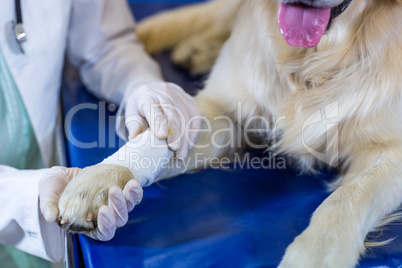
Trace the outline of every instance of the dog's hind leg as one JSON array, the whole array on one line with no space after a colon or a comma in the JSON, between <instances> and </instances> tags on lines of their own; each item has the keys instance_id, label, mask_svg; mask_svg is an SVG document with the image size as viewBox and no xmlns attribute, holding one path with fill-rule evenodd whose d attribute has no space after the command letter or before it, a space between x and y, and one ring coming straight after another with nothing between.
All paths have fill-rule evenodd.
<instances>
[{"instance_id":1,"label":"dog's hind leg","mask_svg":"<svg viewBox=\"0 0 402 268\"><path fill-rule=\"evenodd\" d=\"M243 0L216 0L204 3L192 5L171 11L167 11L145 19L139 23L136 32L139 40L143 42L148 53L156 53L163 50L174 49L173 60L176 64L189 68L191 72L195 74L204 73L210 70L217 57L222 46L230 35L233 22Z\"/></svg>"},{"instance_id":2,"label":"dog's hind leg","mask_svg":"<svg viewBox=\"0 0 402 268\"><path fill-rule=\"evenodd\" d=\"M210 71L215 62L224 43L230 35L230 28L223 25L218 25L195 36L192 36L175 46L172 52L172 61L177 65L188 69L194 75L206 74Z\"/></svg>"},{"instance_id":3,"label":"dog's hind leg","mask_svg":"<svg viewBox=\"0 0 402 268\"><path fill-rule=\"evenodd\" d=\"M195 4L177 9L163 12L147 18L140 22L137 27L136 32L139 39L144 43L146 50L150 53L155 53L167 49L171 49L180 42L198 34L209 30L218 24L222 30L229 31L235 16L242 0L215 0L204 3Z\"/></svg>"},{"instance_id":4,"label":"dog's hind leg","mask_svg":"<svg viewBox=\"0 0 402 268\"><path fill-rule=\"evenodd\" d=\"M302 234L297 237L287 249L279 268L304 267L320 268L331 267L354 267L359 259L359 255L364 252L364 241L366 236L379 221L399 207L402 201L402 168L400 164L402 160L402 145L386 147L377 146L365 151L361 151L353 161L348 172L340 183L340 187L331 194L319 207L314 213L309 226Z\"/></svg>"}]
</instances>

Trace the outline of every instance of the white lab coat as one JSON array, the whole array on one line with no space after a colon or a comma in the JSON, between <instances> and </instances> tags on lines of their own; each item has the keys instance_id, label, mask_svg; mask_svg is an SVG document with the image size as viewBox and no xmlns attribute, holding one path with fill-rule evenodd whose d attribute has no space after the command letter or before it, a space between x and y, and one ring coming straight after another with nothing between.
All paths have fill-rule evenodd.
<instances>
[{"instance_id":1,"label":"white lab coat","mask_svg":"<svg viewBox=\"0 0 402 268\"><path fill-rule=\"evenodd\" d=\"M77 67L86 86L98 97L119 104L127 91L144 82L162 81L159 68L144 52L142 46L138 43L134 33L134 21L125 0L45 0L37 1L21 0L24 25L28 40L24 45L25 54L19 53L11 45L9 21L15 20L14 0L0 0L0 45L11 72L19 89L34 129L45 165L49 167L56 164L56 140L57 116L62 70L66 53L73 65ZM43 170L31 170L21 171L5 166L0 166L0 243L4 243L49 260L58 261L63 259L64 235L57 225L46 223L40 213L38 201L38 182Z\"/></svg>"}]
</instances>

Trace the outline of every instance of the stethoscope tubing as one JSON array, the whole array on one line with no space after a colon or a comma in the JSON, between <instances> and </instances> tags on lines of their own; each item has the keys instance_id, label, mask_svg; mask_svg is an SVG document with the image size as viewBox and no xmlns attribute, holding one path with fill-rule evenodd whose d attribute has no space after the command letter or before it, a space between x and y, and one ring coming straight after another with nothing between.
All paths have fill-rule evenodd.
<instances>
[{"instance_id":1,"label":"stethoscope tubing","mask_svg":"<svg viewBox=\"0 0 402 268\"><path fill-rule=\"evenodd\" d=\"M15 5L16 19L16 23L18 24L22 24L23 22L22 17L21 4L21 0L15 0Z\"/></svg>"}]
</instances>

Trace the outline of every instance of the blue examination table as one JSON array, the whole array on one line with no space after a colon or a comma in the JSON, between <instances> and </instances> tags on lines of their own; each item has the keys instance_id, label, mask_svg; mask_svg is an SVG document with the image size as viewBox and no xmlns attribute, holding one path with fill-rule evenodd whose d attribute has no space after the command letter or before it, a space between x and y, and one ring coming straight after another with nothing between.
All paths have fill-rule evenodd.
<instances>
[{"instance_id":1,"label":"blue examination table","mask_svg":"<svg viewBox=\"0 0 402 268\"><path fill-rule=\"evenodd\" d=\"M324 185L335 176L335 171L325 171L315 176L300 175L290 163L286 161L287 167L283 169L274 166L269 169L257 169L235 166L229 170L209 169L160 182L144 189L143 202L132 211L127 225L117 230L115 238L108 242L97 242L83 235L74 235L74 267L192 267L277 267L288 244L307 227L311 214L328 195ZM100 101L89 93L78 79L70 78L64 81L62 95L64 116L79 104L84 104L73 117L68 136L91 145L80 149L66 139L68 162L70 166L84 167L98 163L116 151L123 143L115 135L113 117L116 107ZM402 267L402 227L393 226L383 232L382 239L396 238L391 244L368 252L360 262L359 267ZM166 79L179 84L192 93L202 86L202 82L194 80L171 64L167 53L154 56L161 64ZM190 1L129 1L130 5L138 19L161 10L178 6ZM264 153L256 152L251 157L264 157Z\"/></svg>"}]
</instances>

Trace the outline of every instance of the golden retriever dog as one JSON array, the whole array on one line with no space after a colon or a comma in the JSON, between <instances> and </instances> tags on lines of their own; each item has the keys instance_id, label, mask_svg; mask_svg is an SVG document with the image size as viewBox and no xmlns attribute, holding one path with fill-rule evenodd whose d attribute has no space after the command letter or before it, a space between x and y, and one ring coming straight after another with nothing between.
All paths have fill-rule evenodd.
<instances>
[{"instance_id":1,"label":"golden retriever dog","mask_svg":"<svg viewBox=\"0 0 402 268\"><path fill-rule=\"evenodd\" d=\"M202 122L202 129L209 123L210 130L200 132L196 145L210 144L212 139L221 146L193 146L184 162L200 153L209 158L231 156L245 146L240 144L246 139L243 130L251 125L253 129L259 129L260 141L269 144L278 151L296 159L303 171L311 171L320 163L339 168L341 174L332 193L315 211L307 228L288 247L279 267L335 267L354 267L365 249L364 241L368 233L399 207L402 199L402 0L217 0L162 14L147 20L139 27L138 33L150 52L173 47L175 60L192 68L194 72L205 72L214 61L222 43L227 39L221 50L204 89L195 98L200 111L210 122ZM87 213L107 202L107 196L100 201L95 198L100 190L107 188L119 181L122 186L133 176L126 167L102 164L86 168L86 174L75 178L68 186L59 203L60 217L69 220L66 229L74 230L73 226L88 229L94 228L94 223L85 221ZM198 168L194 160L185 168L178 159L171 157L175 165L169 165L152 175L146 175L154 181L174 176ZM140 153L153 157L156 150L146 146ZM251 118L270 119L266 125L260 122L245 124ZM234 128L230 120L217 120L223 115L242 125ZM223 146L233 142L232 146Z\"/></svg>"}]
</instances>

